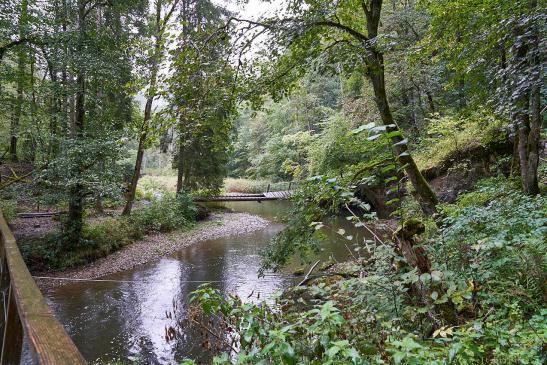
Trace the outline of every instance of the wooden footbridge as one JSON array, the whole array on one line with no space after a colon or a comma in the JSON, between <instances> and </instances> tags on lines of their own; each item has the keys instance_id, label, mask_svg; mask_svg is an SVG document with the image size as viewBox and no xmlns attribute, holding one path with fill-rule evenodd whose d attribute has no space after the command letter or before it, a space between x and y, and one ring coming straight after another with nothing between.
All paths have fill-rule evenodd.
<instances>
[{"instance_id":1,"label":"wooden footbridge","mask_svg":"<svg viewBox=\"0 0 547 365\"><path fill-rule=\"evenodd\" d=\"M288 190L286 191L282 191L268 192L256 194L248 194L234 193L222 195L214 196L202 197L198 197L194 198L194 202L223 202L246 201L254 201L259 202L263 201L280 200L285 200L290 198L293 192Z\"/></svg>"},{"instance_id":2,"label":"wooden footbridge","mask_svg":"<svg viewBox=\"0 0 547 365\"><path fill-rule=\"evenodd\" d=\"M20 253L14 237L3 216L0 211L0 357L0 364L21 364L22 349L27 347L29 357L25 363L44 365L84 365L85 361L73 342L59 322L55 318L30 273Z\"/></svg>"}]
</instances>

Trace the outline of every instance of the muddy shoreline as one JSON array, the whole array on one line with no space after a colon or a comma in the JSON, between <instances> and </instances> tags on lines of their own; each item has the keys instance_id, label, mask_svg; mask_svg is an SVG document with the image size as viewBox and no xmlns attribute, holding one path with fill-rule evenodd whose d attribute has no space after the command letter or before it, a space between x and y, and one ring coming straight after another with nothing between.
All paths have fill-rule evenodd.
<instances>
[{"instance_id":1,"label":"muddy shoreline","mask_svg":"<svg viewBox=\"0 0 547 365\"><path fill-rule=\"evenodd\" d=\"M176 231L168 233L160 233L152 234L121 249L107 256L86 265L62 271L56 271L32 273L40 289L44 291L69 283L76 279L80 280L101 278L106 275L124 271L171 254L185 247L204 241L223 237L244 235L262 229L268 225L269 221L257 216L245 213L215 212L207 219L197 223L195 227L187 231ZM48 277L46 279L37 277Z\"/></svg>"}]
</instances>

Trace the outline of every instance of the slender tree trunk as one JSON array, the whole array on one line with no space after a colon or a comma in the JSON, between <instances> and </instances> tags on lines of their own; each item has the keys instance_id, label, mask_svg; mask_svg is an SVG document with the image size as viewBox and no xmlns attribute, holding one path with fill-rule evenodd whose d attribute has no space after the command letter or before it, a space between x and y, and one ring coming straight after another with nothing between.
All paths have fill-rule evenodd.
<instances>
[{"instance_id":1,"label":"slender tree trunk","mask_svg":"<svg viewBox=\"0 0 547 365\"><path fill-rule=\"evenodd\" d=\"M17 149L21 116L22 112L24 95L25 71L27 61L26 58L26 48L20 45L18 51L18 62L17 83L17 95L16 102L10 128L10 140L9 153L12 160L17 162L18 158L18 153ZM27 32L28 16L28 0L22 0L19 21L19 39L24 39Z\"/></svg>"},{"instance_id":2,"label":"slender tree trunk","mask_svg":"<svg viewBox=\"0 0 547 365\"><path fill-rule=\"evenodd\" d=\"M425 213L430 215L436 212L436 205L439 203L437 197L424 177L409 152L407 143L402 133L393 118L387 97L385 79L384 61L383 54L372 46L367 45L365 61L368 67L367 76L371 81L374 90L375 100L383 123L387 128L387 132L392 134L391 140L394 145L400 163L404 168L406 173L416 192L422 208ZM365 7L367 22L367 29L369 40L373 41L377 39L382 5L382 0L372 0L369 6Z\"/></svg>"},{"instance_id":3,"label":"slender tree trunk","mask_svg":"<svg viewBox=\"0 0 547 365\"><path fill-rule=\"evenodd\" d=\"M153 55L151 59L150 70L149 90L144 112L143 126L139 137L139 141L135 165L132 177L126 196L126 203L122 215L130 215L135 198L138 181L140 177L142 164L148 133L149 123L151 119L153 102L156 92L157 75L162 54L163 32L164 23L168 21L171 12L162 20L161 16L162 4L162 0L156 0L156 20L155 39Z\"/></svg>"},{"instance_id":4,"label":"slender tree trunk","mask_svg":"<svg viewBox=\"0 0 547 365\"><path fill-rule=\"evenodd\" d=\"M37 106L35 84L34 80L35 68L35 55L33 51L30 54L30 86L31 97L30 114L30 121L32 126L36 126L36 131L38 135L39 130L37 126L36 120L37 112ZM34 134L31 134L31 150L29 156L29 161L34 163L36 159L36 151L38 147L38 142Z\"/></svg>"},{"instance_id":5,"label":"slender tree trunk","mask_svg":"<svg viewBox=\"0 0 547 365\"><path fill-rule=\"evenodd\" d=\"M145 148L145 143L147 136L146 131L142 131L140 136L139 141L136 159L134 170L132 177L126 196L126 201L122 215L129 215L131 212L135 198L137 185L140 175L143 159ZM146 111L144 123L147 123L146 116ZM151 99L153 98L149 98L151 104L152 104ZM147 103L148 106L148 100Z\"/></svg>"},{"instance_id":6,"label":"slender tree trunk","mask_svg":"<svg viewBox=\"0 0 547 365\"><path fill-rule=\"evenodd\" d=\"M541 118L541 90L540 86L541 80L541 69L542 61L540 58L540 52L539 31L537 25L533 23L532 28L531 46L530 49L532 53L529 60L534 76L532 80L532 86L530 92L530 112L528 133L527 140L527 160L526 179L523 178L524 188L525 193L532 195L536 195L540 193L538 179L539 153L540 138ZM529 8L532 13L537 9L537 0L529 0Z\"/></svg>"},{"instance_id":7,"label":"slender tree trunk","mask_svg":"<svg viewBox=\"0 0 547 365\"><path fill-rule=\"evenodd\" d=\"M518 152L523 191L529 195L534 195L539 194L538 172L541 116L540 71L541 61L539 57L539 41L537 29L532 25L532 35L529 42L523 41L517 48L514 56L516 64L516 85L522 89L515 100L515 105L514 120L517 128L518 138L514 141L518 142ZM529 4L530 11L533 12L537 6L537 1L531 0ZM519 37L527 31L519 27L515 29L515 34ZM530 80L525 80L532 73L536 75ZM530 87L522 87L528 82L532 82ZM529 72L531 68L534 72Z\"/></svg>"},{"instance_id":8,"label":"slender tree trunk","mask_svg":"<svg viewBox=\"0 0 547 365\"><path fill-rule=\"evenodd\" d=\"M540 89L537 85L532 88L530 105L531 107L530 124L527 142L528 142L527 159L526 184L523 191L530 195L535 195L540 194L538 178L539 154L540 135L541 113L541 100Z\"/></svg>"},{"instance_id":9,"label":"slender tree trunk","mask_svg":"<svg viewBox=\"0 0 547 365\"><path fill-rule=\"evenodd\" d=\"M429 108L431 113L435 113L436 110L435 105L435 104L432 93L428 90L426 90L426 93L428 101Z\"/></svg>"},{"instance_id":10,"label":"slender tree trunk","mask_svg":"<svg viewBox=\"0 0 547 365\"><path fill-rule=\"evenodd\" d=\"M66 230L68 242L73 245L80 244L83 226L83 217L84 205L83 188L82 183L78 182L69 188L69 210ZM84 133L85 109L85 70L84 65L80 59L77 66L76 88L74 122L71 131L71 139L76 140L83 139ZM78 47L77 52L81 52L85 34L85 12L86 0L78 0ZM74 173L76 180L79 181L81 177L81 171L79 166L76 165Z\"/></svg>"},{"instance_id":11,"label":"slender tree trunk","mask_svg":"<svg viewBox=\"0 0 547 365\"><path fill-rule=\"evenodd\" d=\"M372 83L374 91L376 104L380 113L383 124L387 126L387 132L392 134L391 140L394 145L399 161L404 167L405 171L417 194L422 208L426 214L431 214L435 213L438 200L435 194L421 173L414 160L408 151L408 146L399 128L395 122L391 113L387 97L385 86L383 58L380 53L375 52L375 58L374 67L369 70L368 76Z\"/></svg>"},{"instance_id":12,"label":"slender tree trunk","mask_svg":"<svg viewBox=\"0 0 547 365\"><path fill-rule=\"evenodd\" d=\"M177 184L176 188L177 194L183 189L184 183L184 170L185 166L183 157L184 153L184 144L183 146L184 140L182 134L180 134L179 137L179 148L177 156Z\"/></svg>"},{"instance_id":13,"label":"slender tree trunk","mask_svg":"<svg viewBox=\"0 0 547 365\"><path fill-rule=\"evenodd\" d=\"M62 89L61 87L61 132L64 138L68 135L69 129L69 124L71 119L70 112L69 97L68 92L69 88L68 73L68 64L67 66L68 50L67 43L65 40L63 44L62 71L61 80ZM64 36L68 39L68 17L67 0L62 0L62 19L63 17L62 26L62 31Z\"/></svg>"}]
</instances>

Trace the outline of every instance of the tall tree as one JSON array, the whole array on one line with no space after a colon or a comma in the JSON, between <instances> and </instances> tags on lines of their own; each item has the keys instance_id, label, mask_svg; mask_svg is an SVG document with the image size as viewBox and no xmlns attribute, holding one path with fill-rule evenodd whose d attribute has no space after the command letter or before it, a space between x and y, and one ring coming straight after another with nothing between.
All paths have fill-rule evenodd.
<instances>
[{"instance_id":1,"label":"tall tree","mask_svg":"<svg viewBox=\"0 0 547 365\"><path fill-rule=\"evenodd\" d=\"M537 0L522 0L507 2L500 2L485 0L444 0L424 2L431 17L429 53L435 52L437 58L446 60L449 68L453 69L457 77L465 77L468 82L467 92L476 100L482 103L489 102L497 106L497 111L511 121L515 143L515 159L518 163L524 192L533 195L539 193L538 178L539 152L541 121L541 95L545 84L542 67L545 60L545 26L546 13L538 4ZM486 86L490 92L484 95Z\"/></svg>"},{"instance_id":2,"label":"tall tree","mask_svg":"<svg viewBox=\"0 0 547 365\"><path fill-rule=\"evenodd\" d=\"M387 48L385 38L381 33L382 0L341 1L337 2L325 1L290 0L287 8L289 15L284 18L276 18L264 19L259 22L235 19L244 23L257 34L268 30L273 36L268 48L274 51L267 54L271 57L279 55L276 69L273 73L272 80L273 87L283 86L282 79L291 76L299 76L306 72L310 64L329 67L337 62L350 71L359 68L363 70L365 77L372 83L375 103L382 121L397 153L399 162L404 169L414 189L424 211L429 214L435 212L438 199L417 166L408 149L408 142L394 119L386 89L385 64L384 52ZM264 31L255 31L260 27ZM257 35L250 38L257 39Z\"/></svg>"},{"instance_id":3,"label":"tall tree","mask_svg":"<svg viewBox=\"0 0 547 365\"><path fill-rule=\"evenodd\" d=\"M226 168L230 143L230 136L232 117L235 110L235 72L229 62L230 38L226 29L218 33L228 15L225 9L207 0L182 0L181 13L182 30L180 37L180 46L174 53L172 65L172 75L169 80L169 100L172 114L177 120L178 139L176 161L178 173L177 190L202 188L219 189L227 172Z\"/></svg>"},{"instance_id":4,"label":"tall tree","mask_svg":"<svg viewBox=\"0 0 547 365\"><path fill-rule=\"evenodd\" d=\"M17 94L10 131L10 140L9 153L13 162L18 160L17 148L21 118L23 112L24 94L24 89L26 78L27 56L27 49L21 45L17 51ZM26 38L28 23L28 0L22 0L20 8L19 22L18 26L19 34L19 40L27 39Z\"/></svg>"},{"instance_id":5,"label":"tall tree","mask_svg":"<svg viewBox=\"0 0 547 365\"><path fill-rule=\"evenodd\" d=\"M131 212L141 171L142 163L145 150L152 126L151 123L154 98L158 95L157 88L158 74L165 52L165 32L180 0L162 1L164 0L156 0L155 5L155 14L154 21L150 23L151 33L151 40L153 44L148 63L148 81L144 111L144 118L138 130L138 143L136 160L132 177L126 196L126 201L122 215L129 215ZM167 12L162 16L164 6L168 7Z\"/></svg>"}]
</instances>

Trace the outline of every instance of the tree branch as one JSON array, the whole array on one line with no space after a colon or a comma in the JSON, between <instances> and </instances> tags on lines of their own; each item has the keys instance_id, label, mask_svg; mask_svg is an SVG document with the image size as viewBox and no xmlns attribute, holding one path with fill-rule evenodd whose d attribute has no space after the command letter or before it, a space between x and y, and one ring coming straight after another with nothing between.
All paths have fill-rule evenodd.
<instances>
[{"instance_id":1,"label":"tree branch","mask_svg":"<svg viewBox=\"0 0 547 365\"><path fill-rule=\"evenodd\" d=\"M23 38L21 39L15 40L7 43L7 44L0 46L0 61L2 60L5 52L11 48L21 45L25 43L31 43L35 42L32 39L28 38Z\"/></svg>"}]
</instances>

